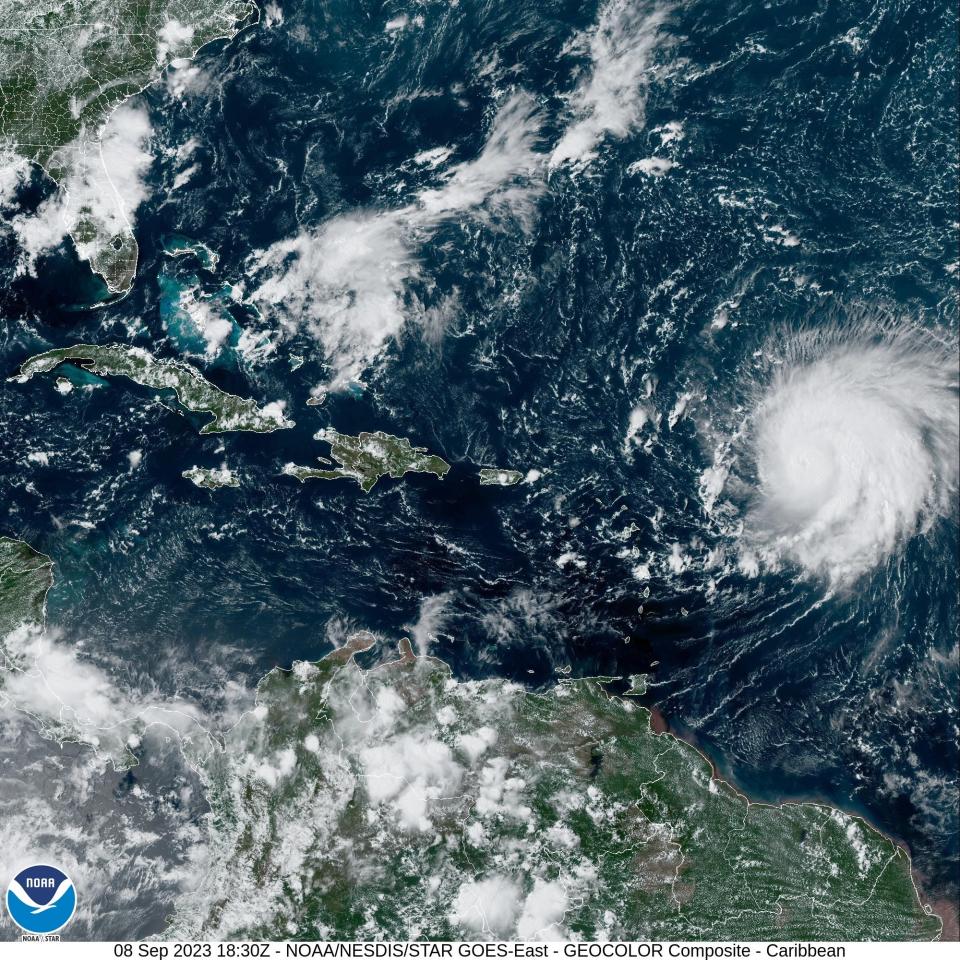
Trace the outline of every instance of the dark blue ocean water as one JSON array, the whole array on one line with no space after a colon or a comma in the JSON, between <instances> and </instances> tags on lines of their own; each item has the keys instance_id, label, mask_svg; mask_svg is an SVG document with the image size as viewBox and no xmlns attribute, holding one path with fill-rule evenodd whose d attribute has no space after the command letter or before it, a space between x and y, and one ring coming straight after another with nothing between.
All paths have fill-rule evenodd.
<instances>
[{"instance_id":1,"label":"dark blue ocean water","mask_svg":"<svg viewBox=\"0 0 960 960\"><path fill-rule=\"evenodd\" d=\"M635 577L636 557L667 557L674 542L704 553L720 541L698 498L699 477L712 460L701 423L722 424L755 374L753 358L778 330L820 324L853 329L866 313L908 318L953 344L957 337L957 178L957 17L954 3L685 3L668 7L646 71L643 122L599 138L596 157L580 171L555 168L534 193L527 227L504 213L447 217L416 240L416 267L400 294L409 319L363 376L364 388L332 393L321 407L303 406L310 388L330 377L329 358L306 326L291 327L268 358L251 364L228 349L212 361L193 358L220 387L264 400L283 398L297 428L268 435L198 436L198 422L123 381L59 397L49 379L1 387L0 527L54 556L58 579L49 601L50 621L125 684L209 698L231 677L250 681L272 665L320 655L349 627L434 636L429 649L467 677L498 674L541 685L569 664L574 674L650 674L650 702L713 757L722 771L760 800L818 796L859 813L908 844L928 892L955 896L958 886L957 795L957 513L942 517L842 591L789 566L753 577L655 565L648 581ZM569 41L598 20L597 3L462 2L458 5L284 2L282 24L257 26L199 56L202 79L186 97L160 85L140 97L154 127L151 196L136 213L141 262L133 292L118 302L86 310L98 288L67 246L41 263L37 278L7 276L0 298L6 333L0 351L5 376L33 351L79 341L136 343L172 358L192 346L168 321L171 284L209 294L239 330L279 327L222 294L223 282L257 286L251 253L350 213L401 209L439 181L414 155L451 146L455 162L478 156L504 94L522 89L541 110L536 149L548 154L570 121L568 99L588 66L589 52ZM382 482L367 496L350 482L301 484L278 474L286 461L309 463L327 450L311 438L324 425L347 433L380 428L430 448L454 466L443 482L420 474ZM685 391L698 396L694 408L645 453L624 448L631 414L652 381L663 420ZM243 487L210 494L180 478L182 469L225 461L242 473ZM221 255L216 273L163 254L163 238L175 231L205 243ZM479 487L479 464L541 470L538 481L510 488ZM175 190L176 148L194 137L199 171ZM656 154L675 164L663 177L631 171L630 164ZM50 192L38 179L21 199L27 207ZM14 239L2 235L0 259L16 262ZM668 124L679 124L683 139L663 140ZM402 12L410 18L404 29L384 30ZM26 459L29 451L49 451L47 465Z\"/></svg>"}]
</instances>

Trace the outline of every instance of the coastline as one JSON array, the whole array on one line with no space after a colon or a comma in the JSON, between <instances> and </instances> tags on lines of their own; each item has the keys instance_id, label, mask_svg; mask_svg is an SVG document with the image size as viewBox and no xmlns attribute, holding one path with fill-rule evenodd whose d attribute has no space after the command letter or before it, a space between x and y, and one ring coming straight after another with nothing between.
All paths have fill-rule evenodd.
<instances>
[{"instance_id":1,"label":"coastline","mask_svg":"<svg viewBox=\"0 0 960 960\"><path fill-rule=\"evenodd\" d=\"M656 734L670 736L695 750L710 766L712 779L727 786L751 806L778 808L790 806L809 806L834 810L861 822L869 829L884 837L901 850L908 858L913 885L920 904L929 915L937 917L941 923L940 941L960 941L960 911L957 904L942 892L928 893L927 881L914 865L913 851L903 838L877 824L859 803L855 811L822 794L806 793L789 794L787 798L776 800L751 798L752 791L738 780L729 769L721 770L712 752L705 748L693 733L678 731L656 706L644 705L651 715L651 728Z\"/></svg>"}]
</instances>

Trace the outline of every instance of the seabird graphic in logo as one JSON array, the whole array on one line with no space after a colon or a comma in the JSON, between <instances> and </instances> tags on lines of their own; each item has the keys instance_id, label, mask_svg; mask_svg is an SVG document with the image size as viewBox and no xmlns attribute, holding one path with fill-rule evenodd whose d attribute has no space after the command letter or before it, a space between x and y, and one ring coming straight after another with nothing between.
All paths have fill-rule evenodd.
<instances>
[{"instance_id":1,"label":"seabird graphic in logo","mask_svg":"<svg viewBox=\"0 0 960 960\"><path fill-rule=\"evenodd\" d=\"M48 934L56 932L66 925L73 916L77 903L76 893L73 883L64 872L53 866L40 864L28 867L17 874L11 881L7 891L6 902L10 918L25 932L33 934Z\"/></svg>"}]
</instances>

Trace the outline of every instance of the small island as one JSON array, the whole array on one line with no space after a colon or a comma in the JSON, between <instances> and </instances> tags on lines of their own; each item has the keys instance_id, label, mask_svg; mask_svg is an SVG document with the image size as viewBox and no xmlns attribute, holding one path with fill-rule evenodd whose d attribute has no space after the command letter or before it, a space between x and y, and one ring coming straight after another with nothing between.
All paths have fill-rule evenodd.
<instances>
[{"instance_id":1,"label":"small island","mask_svg":"<svg viewBox=\"0 0 960 960\"><path fill-rule=\"evenodd\" d=\"M331 444L331 456L341 466L331 469L310 467L289 463L284 466L283 473L304 482L310 479L353 479L368 493L383 475L398 478L409 472L432 473L441 479L450 469L450 465L437 456L428 454L425 448L413 447L408 439L394 436L381 432L362 432L357 436L341 434L332 429L319 431L315 438Z\"/></svg>"},{"instance_id":2,"label":"small island","mask_svg":"<svg viewBox=\"0 0 960 960\"><path fill-rule=\"evenodd\" d=\"M480 485L490 485L509 486L517 484L523 479L523 474L516 470L493 468L482 468L479 473Z\"/></svg>"},{"instance_id":3,"label":"small island","mask_svg":"<svg viewBox=\"0 0 960 960\"><path fill-rule=\"evenodd\" d=\"M158 390L171 390L184 408L193 413L210 413L214 418L199 430L204 434L235 431L266 433L295 426L294 422L283 416L283 404L275 401L260 408L254 400L227 393L208 381L196 368L182 361L158 360L142 348L117 344L109 345L78 344L74 346L52 350L29 358L21 365L20 374L12 379L19 383L27 383L34 375L48 373L65 363L71 363L90 373L100 376L124 376L143 386Z\"/></svg>"},{"instance_id":4,"label":"small island","mask_svg":"<svg viewBox=\"0 0 960 960\"><path fill-rule=\"evenodd\" d=\"M199 487L211 490L215 490L225 487L239 487L240 483L236 473L225 465L218 468L204 468L195 465L180 475L189 480Z\"/></svg>"}]
</instances>

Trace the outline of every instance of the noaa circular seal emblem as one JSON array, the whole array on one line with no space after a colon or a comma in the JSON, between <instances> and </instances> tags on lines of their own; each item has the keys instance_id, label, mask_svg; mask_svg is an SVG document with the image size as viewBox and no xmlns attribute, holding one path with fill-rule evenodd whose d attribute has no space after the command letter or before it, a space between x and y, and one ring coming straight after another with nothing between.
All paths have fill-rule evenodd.
<instances>
[{"instance_id":1,"label":"noaa circular seal emblem","mask_svg":"<svg viewBox=\"0 0 960 960\"><path fill-rule=\"evenodd\" d=\"M63 928L73 916L77 905L76 891L71 880L62 870L49 865L40 864L30 866L18 873L10 882L6 896L7 910L13 922L28 934L51 934Z\"/></svg>"}]
</instances>

